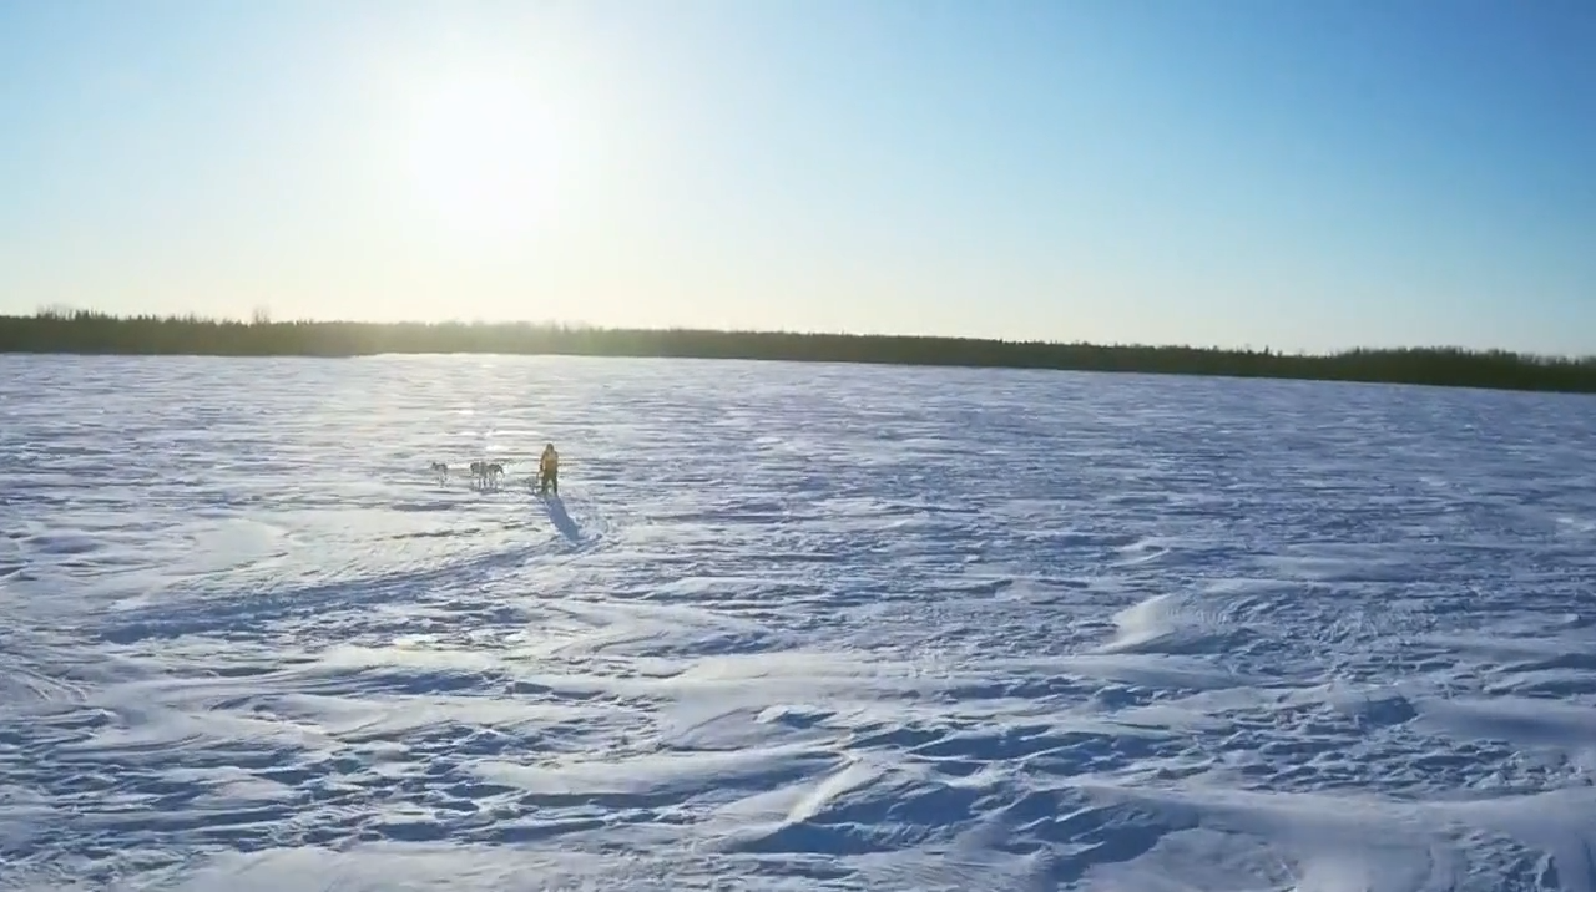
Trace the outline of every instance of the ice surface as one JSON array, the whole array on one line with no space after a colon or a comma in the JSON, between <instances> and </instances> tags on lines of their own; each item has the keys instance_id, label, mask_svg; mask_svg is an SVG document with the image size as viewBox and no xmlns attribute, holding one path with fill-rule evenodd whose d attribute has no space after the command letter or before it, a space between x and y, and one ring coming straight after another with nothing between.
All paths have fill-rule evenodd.
<instances>
[{"instance_id":1,"label":"ice surface","mask_svg":"<svg viewBox=\"0 0 1596 902\"><path fill-rule=\"evenodd\" d=\"M763 363L447 357L240 360L10 357L0 368L0 888L229 889L1589 889L1596 885L1596 606L1596 399L1366 385ZM509 461L498 491L432 478L429 462ZM545 440L561 447L563 500L538 500L525 484Z\"/></svg>"}]
</instances>

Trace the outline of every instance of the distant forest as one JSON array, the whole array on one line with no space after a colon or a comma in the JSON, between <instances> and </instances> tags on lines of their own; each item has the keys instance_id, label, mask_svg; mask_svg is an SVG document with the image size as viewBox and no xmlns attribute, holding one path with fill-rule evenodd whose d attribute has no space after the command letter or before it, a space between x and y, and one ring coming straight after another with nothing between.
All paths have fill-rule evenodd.
<instances>
[{"instance_id":1,"label":"distant forest","mask_svg":"<svg viewBox=\"0 0 1596 902\"><path fill-rule=\"evenodd\" d=\"M1596 357L1568 358L1452 348L1353 349L1329 355L1295 355L1269 350L1031 342L934 337L665 329L611 329L530 323L372 323L317 321L274 322L262 313L250 321L148 316L116 317L92 311L48 310L33 316L0 317L0 353L340 357L382 354L502 354L809 361L1121 372L1374 382L1562 392L1596 392Z\"/></svg>"}]
</instances>

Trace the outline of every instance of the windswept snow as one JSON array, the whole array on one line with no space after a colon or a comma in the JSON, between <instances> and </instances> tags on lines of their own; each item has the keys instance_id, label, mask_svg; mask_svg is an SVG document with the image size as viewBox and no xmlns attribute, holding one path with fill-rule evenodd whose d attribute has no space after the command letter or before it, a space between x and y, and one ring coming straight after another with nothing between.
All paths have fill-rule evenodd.
<instances>
[{"instance_id":1,"label":"windswept snow","mask_svg":"<svg viewBox=\"0 0 1596 902\"><path fill-rule=\"evenodd\" d=\"M730 889L1596 889L1596 552L1596 400L1574 397L1337 384L759 363L500 358L239 360L31 357L0 360L0 879L3 888L342 889L726 888ZM500 490L476 490L463 472L439 486L428 463L508 460ZM538 500L525 485L545 440L561 448L563 500Z\"/></svg>"}]
</instances>

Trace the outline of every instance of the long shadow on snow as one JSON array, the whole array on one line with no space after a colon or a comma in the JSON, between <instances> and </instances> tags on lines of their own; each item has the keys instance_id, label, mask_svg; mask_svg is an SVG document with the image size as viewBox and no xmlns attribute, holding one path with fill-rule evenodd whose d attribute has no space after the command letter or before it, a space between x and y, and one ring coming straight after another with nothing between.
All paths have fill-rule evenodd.
<instances>
[{"instance_id":1,"label":"long shadow on snow","mask_svg":"<svg viewBox=\"0 0 1596 902\"><path fill-rule=\"evenodd\" d=\"M366 607L385 603L419 601L432 590L446 586L481 582L490 570L518 566L534 553L534 546L521 546L452 560L432 568L362 577L319 585L218 595L196 594L178 602L111 616L99 636L106 643L129 644L148 639L174 638L211 633L255 632L258 624L272 620L310 615L344 607Z\"/></svg>"},{"instance_id":2,"label":"long shadow on snow","mask_svg":"<svg viewBox=\"0 0 1596 902\"><path fill-rule=\"evenodd\" d=\"M549 513L551 521L562 535L573 544L580 545L584 540L584 536L579 525L569 515L562 500L557 496L543 496L542 500Z\"/></svg>"}]
</instances>

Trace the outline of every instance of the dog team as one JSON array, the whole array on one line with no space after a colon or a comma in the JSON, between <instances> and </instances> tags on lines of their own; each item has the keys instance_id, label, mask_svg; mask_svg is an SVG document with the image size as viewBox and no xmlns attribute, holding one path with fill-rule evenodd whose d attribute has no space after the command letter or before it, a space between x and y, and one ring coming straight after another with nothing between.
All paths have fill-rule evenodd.
<instances>
[{"instance_id":1,"label":"dog team","mask_svg":"<svg viewBox=\"0 0 1596 902\"><path fill-rule=\"evenodd\" d=\"M539 468L537 478L537 491L539 495L558 494L558 477L559 455L553 444L548 443L539 458ZM500 462L479 461L470 462L469 469L473 486L484 488L496 487L505 469ZM447 463L434 461L429 467L442 486L449 480L450 469Z\"/></svg>"}]
</instances>

